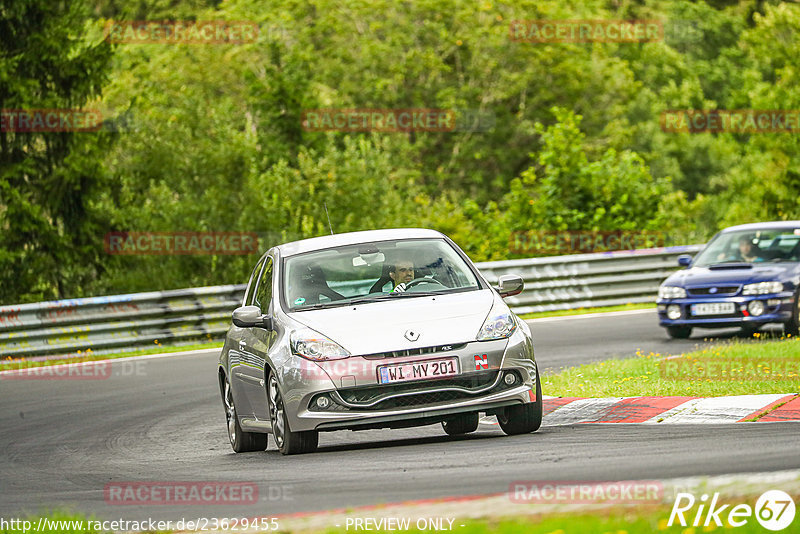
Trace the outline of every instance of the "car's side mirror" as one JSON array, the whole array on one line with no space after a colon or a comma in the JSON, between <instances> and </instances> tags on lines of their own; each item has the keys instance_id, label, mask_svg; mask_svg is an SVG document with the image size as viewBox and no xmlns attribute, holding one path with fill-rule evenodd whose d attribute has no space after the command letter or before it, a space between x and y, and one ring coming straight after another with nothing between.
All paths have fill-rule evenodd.
<instances>
[{"instance_id":1,"label":"car's side mirror","mask_svg":"<svg viewBox=\"0 0 800 534\"><path fill-rule=\"evenodd\" d=\"M503 275L499 277L497 290L501 297L513 296L521 293L524 287L524 281L519 275Z\"/></svg>"},{"instance_id":2,"label":"car's side mirror","mask_svg":"<svg viewBox=\"0 0 800 534\"><path fill-rule=\"evenodd\" d=\"M260 308L257 306L243 306L234 310L232 317L232 321L234 325L241 328L256 327L264 328L268 330L272 330L272 319L266 315L262 315Z\"/></svg>"},{"instance_id":3,"label":"car's side mirror","mask_svg":"<svg viewBox=\"0 0 800 534\"><path fill-rule=\"evenodd\" d=\"M687 267L691 264L692 260L693 259L691 255L685 254L683 254L678 256L677 261L679 266Z\"/></svg>"}]
</instances>

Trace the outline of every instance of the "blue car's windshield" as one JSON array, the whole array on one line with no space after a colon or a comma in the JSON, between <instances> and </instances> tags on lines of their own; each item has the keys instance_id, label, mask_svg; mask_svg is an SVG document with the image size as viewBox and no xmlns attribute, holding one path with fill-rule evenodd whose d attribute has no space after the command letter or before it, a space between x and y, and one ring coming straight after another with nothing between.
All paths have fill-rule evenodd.
<instances>
[{"instance_id":1,"label":"blue car's windshield","mask_svg":"<svg viewBox=\"0 0 800 534\"><path fill-rule=\"evenodd\" d=\"M747 263L800 261L800 228L794 229L752 229L718 234L694 260L693 266L704 267L720 263L743 262Z\"/></svg>"},{"instance_id":2,"label":"blue car's windshield","mask_svg":"<svg viewBox=\"0 0 800 534\"><path fill-rule=\"evenodd\" d=\"M407 239L351 245L290 256L285 259L283 282L285 308L291 311L360 303L449 292L476 290L480 288L479 281L464 259L443 239ZM395 291L396 286L402 283L404 291Z\"/></svg>"}]
</instances>

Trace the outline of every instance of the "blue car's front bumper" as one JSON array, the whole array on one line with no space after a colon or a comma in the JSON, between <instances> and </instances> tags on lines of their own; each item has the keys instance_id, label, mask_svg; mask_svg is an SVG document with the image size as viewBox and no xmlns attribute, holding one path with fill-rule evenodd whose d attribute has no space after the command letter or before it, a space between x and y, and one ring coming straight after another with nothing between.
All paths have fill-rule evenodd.
<instances>
[{"instance_id":1,"label":"blue car's front bumper","mask_svg":"<svg viewBox=\"0 0 800 534\"><path fill-rule=\"evenodd\" d=\"M746 296L714 297L691 297L672 299L657 299L657 308L660 326L686 326L706 328L717 328L740 327L751 325L760 325L768 323L785 323L791 319L794 302L794 296L792 292L783 292L774 294ZM730 302L734 303L734 312L731 314L692 316L691 304L712 303L723 303ZM756 300L764 301L764 313L755 316L748 312L748 303ZM674 320L667 317L667 308L671 305L679 305L681 313L680 318Z\"/></svg>"}]
</instances>

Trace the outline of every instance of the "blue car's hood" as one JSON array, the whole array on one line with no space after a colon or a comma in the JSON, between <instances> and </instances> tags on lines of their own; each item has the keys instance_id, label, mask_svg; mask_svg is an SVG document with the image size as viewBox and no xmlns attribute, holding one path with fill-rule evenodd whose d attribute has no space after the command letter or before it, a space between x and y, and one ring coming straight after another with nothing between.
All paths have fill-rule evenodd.
<instances>
[{"instance_id":1,"label":"blue car's hood","mask_svg":"<svg viewBox=\"0 0 800 534\"><path fill-rule=\"evenodd\" d=\"M739 285L773 280L782 281L789 281L796 277L800 266L797 262L785 262L783 263L754 263L751 268L734 268L710 269L706 267L694 267L674 273L668 277L665 283L669 285L684 286L698 286L718 284Z\"/></svg>"}]
</instances>

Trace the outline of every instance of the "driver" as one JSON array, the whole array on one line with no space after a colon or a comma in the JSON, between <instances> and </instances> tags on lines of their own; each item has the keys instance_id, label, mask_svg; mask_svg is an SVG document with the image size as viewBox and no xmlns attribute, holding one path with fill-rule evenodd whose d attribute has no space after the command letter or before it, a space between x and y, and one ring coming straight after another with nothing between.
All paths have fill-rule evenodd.
<instances>
[{"instance_id":1,"label":"driver","mask_svg":"<svg viewBox=\"0 0 800 534\"><path fill-rule=\"evenodd\" d=\"M749 262L763 261L760 248L749 238L746 235L739 238L739 254L744 261Z\"/></svg>"},{"instance_id":2,"label":"driver","mask_svg":"<svg viewBox=\"0 0 800 534\"><path fill-rule=\"evenodd\" d=\"M402 292L406 290L406 284L415 279L415 273L414 264L411 260L398 260L391 266L388 274L392 281L392 288L391 292Z\"/></svg>"}]
</instances>

